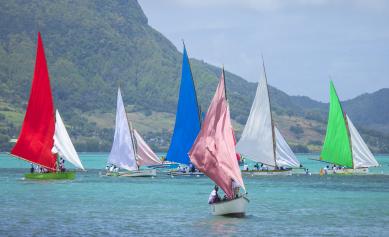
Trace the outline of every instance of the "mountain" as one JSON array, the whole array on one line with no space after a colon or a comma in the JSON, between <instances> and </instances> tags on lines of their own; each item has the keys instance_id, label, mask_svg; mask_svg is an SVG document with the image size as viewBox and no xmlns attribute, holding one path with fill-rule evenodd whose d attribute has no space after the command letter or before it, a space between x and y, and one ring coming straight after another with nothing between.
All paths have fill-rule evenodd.
<instances>
[{"instance_id":1,"label":"mountain","mask_svg":"<svg viewBox=\"0 0 389 237\"><path fill-rule=\"evenodd\" d=\"M129 118L153 148L162 151L167 149L173 127L180 79L182 55L168 39L148 25L148 20L137 1L133 0L104 1L88 0L82 1L10 0L0 2L0 151L8 151L12 145L8 140L18 136L29 94L34 64L36 38L38 30L42 33L51 80L55 104L59 110L79 151L109 151L113 137L114 115L117 86L121 87ZM319 151L325 129L328 105L302 96L291 96L273 87L269 89L276 121L288 140L297 151ZM387 89L375 93L363 95L345 103L345 108L350 109L350 116L354 119L357 126L363 129L363 136L367 136L374 151L389 151L382 142L388 137L381 128L388 128L389 120L382 117L383 103L389 99ZM248 82L236 75L226 72L228 96L235 128L239 134L247 118L255 92L256 84ZM201 108L205 112L215 89L221 69L198 59L190 59Z\"/></svg>"}]
</instances>

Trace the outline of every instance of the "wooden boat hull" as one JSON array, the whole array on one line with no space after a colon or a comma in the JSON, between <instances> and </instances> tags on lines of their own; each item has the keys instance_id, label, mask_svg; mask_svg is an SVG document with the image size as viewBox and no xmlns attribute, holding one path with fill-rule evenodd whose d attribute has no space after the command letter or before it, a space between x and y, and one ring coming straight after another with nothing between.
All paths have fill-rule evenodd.
<instances>
[{"instance_id":1,"label":"wooden boat hull","mask_svg":"<svg viewBox=\"0 0 389 237\"><path fill-rule=\"evenodd\" d=\"M75 172L51 172L47 173L29 173L24 175L25 179L34 180L71 180L75 179Z\"/></svg>"},{"instance_id":2,"label":"wooden boat hull","mask_svg":"<svg viewBox=\"0 0 389 237\"><path fill-rule=\"evenodd\" d=\"M213 215L229 216L234 217L244 217L246 212L246 208L249 202L248 198L244 196L237 198L236 199L218 202L219 203L210 204L212 216Z\"/></svg>"},{"instance_id":3,"label":"wooden boat hull","mask_svg":"<svg viewBox=\"0 0 389 237\"><path fill-rule=\"evenodd\" d=\"M107 172L106 175L108 176L112 176L129 177L151 177L156 176L156 170L154 169L149 169L145 170L130 171L126 172Z\"/></svg>"},{"instance_id":4,"label":"wooden boat hull","mask_svg":"<svg viewBox=\"0 0 389 237\"><path fill-rule=\"evenodd\" d=\"M187 172L183 173L185 172L174 171L170 171L169 173L168 171L168 175L175 176L197 176L195 177L199 176L203 176L205 174L201 172Z\"/></svg>"},{"instance_id":5,"label":"wooden boat hull","mask_svg":"<svg viewBox=\"0 0 389 237\"><path fill-rule=\"evenodd\" d=\"M160 169L173 169L178 168L179 164L178 163L174 163L166 162L162 164L148 166L149 168Z\"/></svg>"},{"instance_id":6,"label":"wooden boat hull","mask_svg":"<svg viewBox=\"0 0 389 237\"><path fill-rule=\"evenodd\" d=\"M368 168L362 168L352 169L347 168L338 170L333 170L331 169L327 170L327 175L364 175L368 174L369 171ZM323 169L320 171L320 175L326 175Z\"/></svg>"},{"instance_id":7,"label":"wooden boat hull","mask_svg":"<svg viewBox=\"0 0 389 237\"><path fill-rule=\"evenodd\" d=\"M290 169L286 170L252 170L248 171L242 170L242 174L246 175L247 176L287 176L292 175L292 170Z\"/></svg>"}]
</instances>

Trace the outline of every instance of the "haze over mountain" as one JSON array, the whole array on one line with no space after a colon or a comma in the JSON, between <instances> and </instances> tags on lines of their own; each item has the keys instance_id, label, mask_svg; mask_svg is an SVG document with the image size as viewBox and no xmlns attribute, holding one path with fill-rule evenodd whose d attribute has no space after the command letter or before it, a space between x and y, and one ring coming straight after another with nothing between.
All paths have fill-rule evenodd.
<instances>
[{"instance_id":1,"label":"haze over mountain","mask_svg":"<svg viewBox=\"0 0 389 237\"><path fill-rule=\"evenodd\" d=\"M173 127L180 79L182 55L168 39L148 25L148 21L137 1L133 0L109 1L63 1L35 0L29 1L11 0L0 2L0 151L8 151L12 145L8 140L18 136L29 94L35 57L37 31L42 33L56 107L60 112L78 151L109 151L113 137L114 117L117 88L120 84L129 117L148 142L156 149L162 151L167 149ZM296 151L319 151L325 129L328 105L300 96L290 96L275 88L271 88L270 93L275 119L288 141ZM374 93L362 95L344 102L344 107L374 151L389 152L389 89L383 89ZM235 128L239 134L247 118L257 85L227 72L226 76L229 101ZM211 97L215 89L221 69L197 59L191 59L191 63L197 91L202 111L206 111ZM190 44L188 50L190 56ZM338 91L340 98L342 93Z\"/></svg>"}]
</instances>

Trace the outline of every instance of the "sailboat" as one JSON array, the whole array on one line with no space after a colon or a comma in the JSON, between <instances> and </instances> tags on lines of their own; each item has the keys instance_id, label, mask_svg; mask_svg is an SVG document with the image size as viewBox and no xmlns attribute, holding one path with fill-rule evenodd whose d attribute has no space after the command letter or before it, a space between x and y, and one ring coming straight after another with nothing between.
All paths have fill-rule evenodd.
<instances>
[{"instance_id":1,"label":"sailboat","mask_svg":"<svg viewBox=\"0 0 389 237\"><path fill-rule=\"evenodd\" d=\"M378 163L355 127L348 115L343 110L335 89L333 82L331 80L330 85L330 103L327 127L325 139L320 156L320 160L329 163L339 166L340 167L327 170L322 170L321 173L325 172L331 174L337 173L338 174L363 174L368 173L368 168L378 166Z\"/></svg>"},{"instance_id":2,"label":"sailboat","mask_svg":"<svg viewBox=\"0 0 389 237\"><path fill-rule=\"evenodd\" d=\"M272 117L269 93L268 91L267 79L264 62L263 64L263 70L261 74L261 78L258 84L255 97L252 105L251 110L241 137L236 147L237 151L249 159L262 164L260 169L258 165L256 170L243 170L243 173L253 175L292 175L291 167L295 168L300 167L300 163L276 126Z\"/></svg>"},{"instance_id":3,"label":"sailboat","mask_svg":"<svg viewBox=\"0 0 389 237\"><path fill-rule=\"evenodd\" d=\"M200 112L194 83L189 60L185 45L184 46L183 52L182 71L181 82L178 101L175 125L169 149L166 158L167 161L178 163L187 166L190 164L188 153L194 142L200 130L201 125ZM174 172L171 174L178 174L181 172Z\"/></svg>"},{"instance_id":4,"label":"sailboat","mask_svg":"<svg viewBox=\"0 0 389 237\"><path fill-rule=\"evenodd\" d=\"M48 172L41 173L35 172L25 174L25 178L30 179L74 179L76 173L72 172L59 172L58 155L73 164L78 168L84 169L71 141L58 111L54 112L54 105L51 91L49 75L44 50L44 48L40 33L38 33L37 51L36 56L36 61L30 96L26 112L20 134L15 145L11 151L12 156L22 159L45 168Z\"/></svg>"},{"instance_id":5,"label":"sailboat","mask_svg":"<svg viewBox=\"0 0 389 237\"><path fill-rule=\"evenodd\" d=\"M131 123L129 123L122 98L120 88L118 88L117 103L116 119L114 139L111 151L108 158L108 163L122 169L128 170L125 172L107 171L107 176L116 176L139 177L143 177L156 176L156 169L138 169L142 165L161 164L158 158L151 149L141 137L139 133L134 130Z\"/></svg>"},{"instance_id":6,"label":"sailboat","mask_svg":"<svg viewBox=\"0 0 389 237\"><path fill-rule=\"evenodd\" d=\"M195 166L217 184L225 193L227 199L214 203L210 204L212 215L244 216L246 212L246 207L249 201L245 194L241 195L236 192L233 187L234 182L245 191L245 188L240 169L236 158L236 154L231 122L229 107L226 95L225 79L223 70L215 94L211 102L202 125L200 132L197 137L194 144L189 153L190 159Z\"/></svg>"}]
</instances>

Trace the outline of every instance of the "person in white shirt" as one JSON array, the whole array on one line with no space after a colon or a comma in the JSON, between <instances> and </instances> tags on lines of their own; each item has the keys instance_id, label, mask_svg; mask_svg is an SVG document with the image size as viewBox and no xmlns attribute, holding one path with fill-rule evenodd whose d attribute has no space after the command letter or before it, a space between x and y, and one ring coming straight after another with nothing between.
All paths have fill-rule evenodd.
<instances>
[{"instance_id":1,"label":"person in white shirt","mask_svg":"<svg viewBox=\"0 0 389 237\"><path fill-rule=\"evenodd\" d=\"M234 198L238 198L240 189L240 185L234 180L232 178L232 186L234 193Z\"/></svg>"},{"instance_id":2,"label":"person in white shirt","mask_svg":"<svg viewBox=\"0 0 389 237\"><path fill-rule=\"evenodd\" d=\"M110 168L109 167L109 172L114 172L114 166L112 164Z\"/></svg>"},{"instance_id":3,"label":"person in white shirt","mask_svg":"<svg viewBox=\"0 0 389 237\"><path fill-rule=\"evenodd\" d=\"M208 201L209 204L212 204L220 201L220 198L217 192L218 192L218 187L216 184L215 186L211 193L210 194Z\"/></svg>"}]
</instances>

